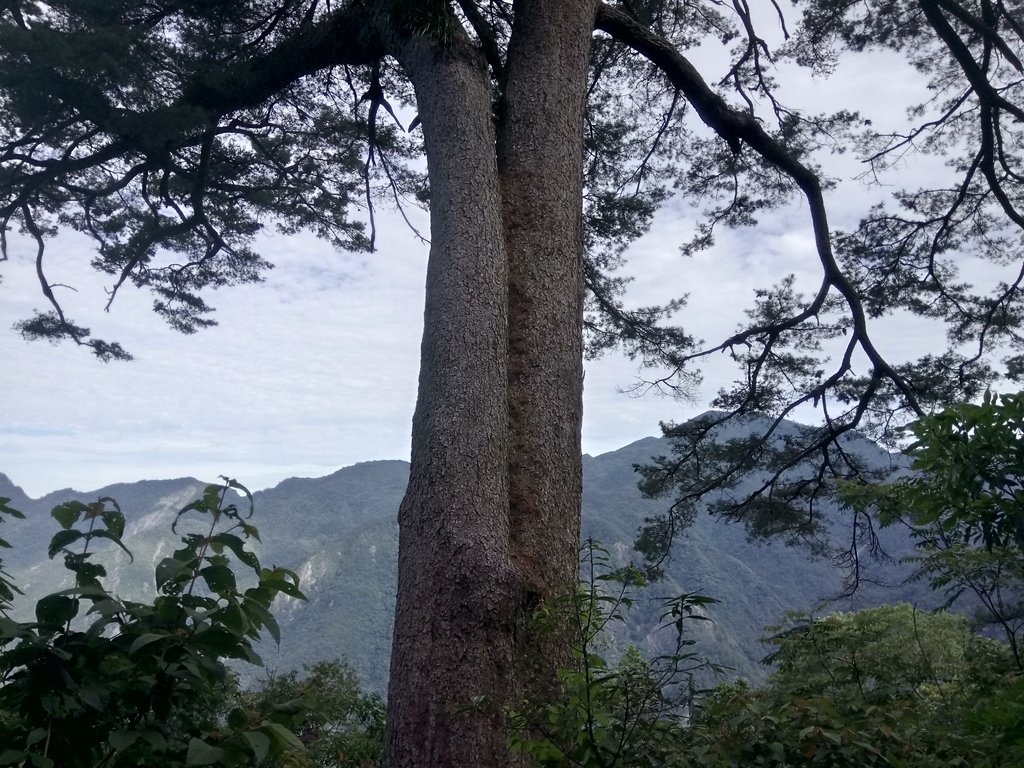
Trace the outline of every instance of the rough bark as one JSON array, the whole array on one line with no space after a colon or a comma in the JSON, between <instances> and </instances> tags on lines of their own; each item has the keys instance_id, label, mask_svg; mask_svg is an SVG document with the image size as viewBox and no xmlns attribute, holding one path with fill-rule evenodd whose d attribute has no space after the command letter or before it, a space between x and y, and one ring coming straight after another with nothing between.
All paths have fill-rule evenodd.
<instances>
[{"instance_id":1,"label":"rough bark","mask_svg":"<svg viewBox=\"0 0 1024 768\"><path fill-rule=\"evenodd\" d=\"M398 57L415 86L425 137L431 188L431 245L419 396L414 420L411 481L400 511L399 587L389 695L388 766L508 766L517 760L508 750L503 708L515 703L526 667L540 655L545 673L552 675L565 639L546 637L542 648L524 629L530 608L573 587L576 579L582 482L580 431L582 412L582 129L589 50L596 4L591 0L524 0L515 4L516 22L508 54L504 97L495 116L492 87L481 55L457 39L443 50L420 37L404 46Z\"/></svg>"},{"instance_id":2,"label":"rough bark","mask_svg":"<svg viewBox=\"0 0 1024 768\"><path fill-rule=\"evenodd\" d=\"M558 3L528 0L516 4L516 24L509 47L498 151L509 265L509 399L511 434L509 467L512 556L523 578L525 606L571 591L577 579L582 474L581 455L582 390L583 246L582 237L583 127L589 57L596 5L592 0L564 0ZM564 637L525 638L524 661L542 660L535 674L550 676L569 651Z\"/></svg>"},{"instance_id":3,"label":"rough bark","mask_svg":"<svg viewBox=\"0 0 1024 768\"><path fill-rule=\"evenodd\" d=\"M507 319L507 273L495 155L490 83L482 58L467 49L440 52L422 39L407 46L400 57L416 88L425 139L431 190L431 236L419 395L414 417L410 484L400 509L399 581L389 694L388 767L508 765L509 758L502 711L512 674L514 608L518 591L509 558L508 492Z\"/></svg>"}]
</instances>

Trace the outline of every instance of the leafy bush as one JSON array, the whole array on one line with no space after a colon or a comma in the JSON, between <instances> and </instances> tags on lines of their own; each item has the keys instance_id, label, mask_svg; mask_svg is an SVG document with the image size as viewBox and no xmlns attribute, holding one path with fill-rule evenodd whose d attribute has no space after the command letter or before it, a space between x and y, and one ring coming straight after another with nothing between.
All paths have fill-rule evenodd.
<instances>
[{"instance_id":1,"label":"leafy bush","mask_svg":"<svg viewBox=\"0 0 1024 768\"><path fill-rule=\"evenodd\" d=\"M540 623L560 621L567 611L575 627L576 643L572 650L573 665L558 672L559 699L553 704L540 699L523 702L511 716L513 727L512 745L529 756L540 766L575 766L597 768L660 766L675 752L681 724L685 722L693 696L692 674L713 665L690 650L694 642L684 632L691 621L709 621L704 609L716 600L696 594L686 594L663 601L663 629L675 632L675 650L650 662L632 645L613 663L606 659L614 653L613 626L623 622L633 604L632 591L645 585L643 573L633 568L612 570L607 552L589 539L583 546L584 577L576 594L543 608L535 619Z\"/></svg>"},{"instance_id":2,"label":"leafy bush","mask_svg":"<svg viewBox=\"0 0 1024 768\"><path fill-rule=\"evenodd\" d=\"M665 625L677 634L676 653L648 663L634 647L608 662L615 649L608 629L625 619L631 587L641 576L630 570L611 572L604 552L589 543L583 553L590 574L570 603L579 634L573 665L559 673L560 696L555 703L525 702L511 715L516 731L512 745L546 768L678 767L743 768L750 766L825 766L829 768L928 768L939 767L1012 768L1024 764L1024 686L1005 644L972 634L964 618L947 614L923 614L904 604L815 619L795 614L785 626L775 627L771 642L779 646L769 659L779 666L763 688L753 689L742 682L725 683L709 691L693 691L692 673L708 663L691 653L685 631L688 620L701 620L709 598L687 594L666 603Z\"/></svg>"},{"instance_id":3,"label":"leafy bush","mask_svg":"<svg viewBox=\"0 0 1024 768\"><path fill-rule=\"evenodd\" d=\"M122 540L126 518L111 498L92 503L70 502L54 507L52 514L61 527L49 543L49 557L61 556L73 584L37 601L34 621L15 621L9 612L15 586L5 575L0 582L0 766L75 767L245 765L272 756L284 765L305 766L304 748L291 729L304 713L275 711L256 720L224 695L231 686L225 659L261 664L252 644L264 630L277 640L280 632L269 607L279 593L303 599L295 573L282 568L263 568L247 542L258 539L257 529L248 522L253 512L251 493L237 482L226 480L222 486L208 486L201 498L179 511L171 530L182 528L181 547L155 565L157 596L151 604L121 600L102 584L107 572L94 558L96 544L107 541L131 554ZM228 499L232 491L243 494L242 510ZM0 499L0 513L16 514Z\"/></svg>"},{"instance_id":4,"label":"leafy bush","mask_svg":"<svg viewBox=\"0 0 1024 768\"><path fill-rule=\"evenodd\" d=\"M964 593L974 593L983 608L976 618L979 625L997 628L1005 637L1019 669L1024 670L1024 393L997 395L987 391L981 403L960 403L921 419L907 427L915 440L908 450L916 473L882 485L848 484L841 488L845 503L854 509L875 511L884 525L905 524L917 542L918 554L909 560L917 564L919 578L926 578L933 589L944 592L949 607Z\"/></svg>"},{"instance_id":5,"label":"leafy bush","mask_svg":"<svg viewBox=\"0 0 1024 768\"><path fill-rule=\"evenodd\" d=\"M698 766L819 765L841 768L865 766L902 766L906 768L929 768L933 766L1017 766L1021 762L1010 758L1006 739L1015 744L1012 734L1024 731L1020 712L998 720L997 714L1009 713L1006 702L1013 694L1012 657L1004 644L971 634L963 617L947 614L923 614L904 604L815 619L796 615L770 639L779 648L767 659L779 665L761 690L735 684L719 687L703 702L682 741Z\"/></svg>"},{"instance_id":6,"label":"leafy bush","mask_svg":"<svg viewBox=\"0 0 1024 768\"><path fill-rule=\"evenodd\" d=\"M318 768L372 768L382 765L384 746L385 704L378 695L363 692L356 673L348 663L342 660L316 662L306 667L301 675L296 670L280 676L271 676L261 690L243 695L247 710L256 721L272 715L275 711L298 704L306 716L296 727L295 732L306 748L309 765ZM267 765L278 766L280 761L268 760Z\"/></svg>"}]
</instances>

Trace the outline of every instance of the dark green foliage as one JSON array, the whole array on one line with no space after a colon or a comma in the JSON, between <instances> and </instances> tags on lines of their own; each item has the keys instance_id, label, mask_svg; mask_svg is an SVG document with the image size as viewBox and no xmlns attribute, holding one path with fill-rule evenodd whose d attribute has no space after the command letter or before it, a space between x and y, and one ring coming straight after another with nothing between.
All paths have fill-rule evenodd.
<instances>
[{"instance_id":1,"label":"dark green foliage","mask_svg":"<svg viewBox=\"0 0 1024 768\"><path fill-rule=\"evenodd\" d=\"M778 648L771 658L779 667L759 691L735 684L718 687L702 704L685 738L697 765L720 766L773 765L872 766L1017 766L1017 757L1000 743L1015 745L1022 727L1021 694L1006 647L989 639L970 634L964 619L946 614L924 614L905 604L813 619L797 618L771 638ZM1006 707L1002 721L992 717L995 707Z\"/></svg>"},{"instance_id":2,"label":"dark green foliage","mask_svg":"<svg viewBox=\"0 0 1024 768\"><path fill-rule=\"evenodd\" d=\"M980 404L962 403L917 421L907 429L916 440L908 450L916 474L905 476L888 485L847 484L843 489L846 504L860 513L875 511L884 525L906 525L917 542L917 555L907 559L917 565L917 576L927 579L932 588L944 592L950 605L966 592L977 597L980 604L978 623L997 628L1009 643L1018 667L1024 666L1021 637L1024 632L1024 419L1024 393L997 396L988 391Z\"/></svg>"},{"instance_id":3,"label":"dark green foliage","mask_svg":"<svg viewBox=\"0 0 1024 768\"><path fill-rule=\"evenodd\" d=\"M662 625L675 636L674 649L650 661L631 645L614 661L610 659L611 626L625 622L637 588L644 586L643 574L632 568L613 570L607 551L588 539L582 549L582 578L578 592L564 601L548 604L536 617L542 632L546 623L555 625L567 619L574 625L573 665L559 672L555 704L542 704L544 696L525 701L511 716L515 731L513 746L531 757L539 766L577 766L595 768L658 766L673 752L678 726L692 702L695 672L702 669L721 670L693 650L694 641L687 635L690 623L710 620L706 608L718 601L697 594L685 594L662 602Z\"/></svg>"},{"instance_id":4,"label":"dark green foliage","mask_svg":"<svg viewBox=\"0 0 1024 768\"><path fill-rule=\"evenodd\" d=\"M298 705L306 714L304 719L296 725L295 732L305 746L309 765L313 768L371 768L381 765L383 760L385 703L378 695L364 692L352 667L343 659L306 665L301 675L296 671L270 677L259 690L244 696L246 709L255 721L264 719L283 707ZM268 760L266 766L277 766L281 762Z\"/></svg>"},{"instance_id":5,"label":"dark green foliage","mask_svg":"<svg viewBox=\"0 0 1024 768\"><path fill-rule=\"evenodd\" d=\"M1018 766L1024 743L1024 687L1020 678L1011 673L1008 650L998 642L971 635L961 617L924 614L902 605L794 622L772 639L779 646L774 660L782 665L763 688L754 689L741 682L724 684L696 695L629 650L616 665L607 663L598 646L577 657L577 664L562 674L563 699L529 719L517 712L515 745L544 766L659 766L733 768L753 766L821 766L829 768L966 766L1011 768ZM604 620L621 615L616 597L583 590L580 604L583 627L595 601L613 613L599 612Z\"/></svg>"},{"instance_id":6,"label":"dark green foliage","mask_svg":"<svg viewBox=\"0 0 1024 768\"><path fill-rule=\"evenodd\" d=\"M290 730L295 713L273 713L251 720L227 702L232 683L224 662L229 659L261 664L253 645L264 629L276 637L278 629L269 607L278 594L302 598L295 574L283 568L263 568L248 544L259 536L251 522L251 494L233 480L211 487L176 515L175 525L190 529L181 535L181 547L156 565L157 598L150 603L123 600L105 588L106 568L95 559L97 544L107 541L128 552L122 540L126 518L109 497L89 504L73 501L56 506L51 514L61 527L47 550L51 559L60 556L74 577L72 585L38 600L35 621L16 621L4 615L0 621L0 765L31 765L40 767L246 765L274 754L286 765L304 765L302 745ZM229 491L240 491L248 502L241 510L226 499Z\"/></svg>"},{"instance_id":7,"label":"dark green foliage","mask_svg":"<svg viewBox=\"0 0 1024 768\"><path fill-rule=\"evenodd\" d=\"M823 696L839 707L880 705L904 699L926 708L967 703L981 697L999 674L1012 666L1005 645L970 632L966 619L955 614L922 612L904 603L848 613L835 613L815 619L799 614L792 615L784 625L767 628L773 633L767 641L777 648L764 660L775 667L765 688L784 698Z\"/></svg>"},{"instance_id":8,"label":"dark green foliage","mask_svg":"<svg viewBox=\"0 0 1024 768\"><path fill-rule=\"evenodd\" d=\"M95 267L113 277L111 300L126 282L153 292L153 307L173 328L188 333L213 324L203 289L260 280L271 264L251 249L251 240L270 216L282 231L310 230L343 248L362 251L374 247L373 224L350 218L350 208L377 197L414 199L422 193L422 175L403 164L418 144L393 123L375 119L378 102L361 96L382 85L402 100L408 91L386 69L354 65L336 73L345 86L337 88L333 76L304 78L337 57L309 27L314 9L289 1L277 7L262 0L233 2L52 2L43 13L28 7L13 19L0 4L0 157L0 234L14 221L38 244L41 269L46 239L56 224L80 231L98 244ZM18 325L25 338L72 339L104 359L130 357L119 345L92 338L89 330L66 317L51 291L43 289L51 308ZM76 169L61 179L15 148L27 133L35 135L35 151L69 161ZM287 61L286 67L253 65L273 53ZM282 81L284 67L293 73Z\"/></svg>"},{"instance_id":9,"label":"dark green foliage","mask_svg":"<svg viewBox=\"0 0 1024 768\"><path fill-rule=\"evenodd\" d=\"M0 557L0 616L7 617L14 595L21 592L11 579L9 574L3 570L3 559ZM7 497L0 497L0 523L4 522L5 518L25 519L23 513L9 506L11 499ZM6 539L0 537L0 549L10 549L11 545Z\"/></svg>"}]
</instances>

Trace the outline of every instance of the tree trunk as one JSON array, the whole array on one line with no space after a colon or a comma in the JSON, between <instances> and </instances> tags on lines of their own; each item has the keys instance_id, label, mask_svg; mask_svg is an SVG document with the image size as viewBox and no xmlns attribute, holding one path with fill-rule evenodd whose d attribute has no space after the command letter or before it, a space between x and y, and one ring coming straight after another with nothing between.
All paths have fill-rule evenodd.
<instances>
[{"instance_id":1,"label":"tree trunk","mask_svg":"<svg viewBox=\"0 0 1024 768\"><path fill-rule=\"evenodd\" d=\"M516 4L516 24L509 48L506 85L498 146L509 269L509 402L512 437L510 447L510 520L513 558L534 598L547 599L571 590L577 581L582 487L581 439L582 397L583 242L582 237L583 129L589 56L596 6L594 0L527 0Z\"/></svg>"},{"instance_id":2,"label":"tree trunk","mask_svg":"<svg viewBox=\"0 0 1024 768\"><path fill-rule=\"evenodd\" d=\"M438 52L422 38L409 44L401 60L415 86L425 138L431 193L431 238L418 401L414 417L410 483L399 512L399 581L389 689L388 768L504 765L509 762L502 711L511 676L513 607L517 589L509 556L508 492L507 317L507 271L495 153L491 88L485 64L469 51Z\"/></svg>"},{"instance_id":3,"label":"tree trunk","mask_svg":"<svg viewBox=\"0 0 1024 768\"><path fill-rule=\"evenodd\" d=\"M508 56L506 89L499 110L500 142L495 139L493 92L486 68L474 50L457 40L444 50L417 36L398 55L417 91L431 186L431 242L419 395L414 420L410 484L400 509L399 583L389 691L388 768L439 766L509 766L517 761L508 748L504 709L516 701L528 660L542 650L524 629L526 613L539 602L573 588L576 579L582 478L580 448L582 373L582 127L587 68L595 5L593 0L527 1L515 4L516 21ZM543 674L552 675L566 638L545 638Z\"/></svg>"}]
</instances>

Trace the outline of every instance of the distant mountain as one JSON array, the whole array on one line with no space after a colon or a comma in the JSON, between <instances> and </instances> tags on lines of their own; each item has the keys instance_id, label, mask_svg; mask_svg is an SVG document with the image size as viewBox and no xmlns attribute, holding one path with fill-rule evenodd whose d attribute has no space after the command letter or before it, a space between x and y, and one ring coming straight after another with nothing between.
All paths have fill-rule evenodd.
<instances>
[{"instance_id":1,"label":"distant mountain","mask_svg":"<svg viewBox=\"0 0 1024 768\"><path fill-rule=\"evenodd\" d=\"M275 608L283 629L280 649L267 642L261 651L268 666L282 670L343 655L353 663L369 686L382 691L386 684L396 577L397 545L397 511L408 477L408 464L399 460L361 463L319 479L287 479L276 487L255 494L256 522L263 539L259 554L265 565L282 565L298 572L309 603L285 599ZM741 526L719 523L703 515L683 535L666 570L666 580L651 587L635 606L628 630L617 642L633 642L650 654L666 650L667 634L661 631L658 597L698 591L723 601L709 611L714 623L696 622L697 650L734 669L734 674L755 681L763 678L763 626L780 620L787 610L809 610L841 589L841 576L827 559L814 559L802 548L750 542ZM1 474L0 493L28 517L6 523L2 533L15 547L2 553L7 569L26 592L36 596L63 585L64 570L45 558L46 545L57 526L48 513L53 505L74 498L87 501L106 496L117 499L128 520L125 541L136 557L132 563L115 549L101 556L111 572L110 585L124 597L140 597L153 591L153 565L177 543L169 528L177 510L196 497L206 484L192 478L119 484L87 493L65 490L33 501ZM667 502L641 498L633 465L670 451L666 441L648 437L611 453L584 457L584 535L597 539L618 558L629 561L636 530L644 518L663 511ZM869 585L836 607L849 610L899 600L927 600L927 587L913 584L892 588ZM879 466L893 458L868 440L852 438L851 448ZM904 567L880 565L872 576L879 581L899 585L908 573ZM891 536L886 546L897 556L910 552L910 542ZM21 611L30 613L32 601L21 602ZM842 537L842 521L836 519L835 535Z\"/></svg>"}]
</instances>

